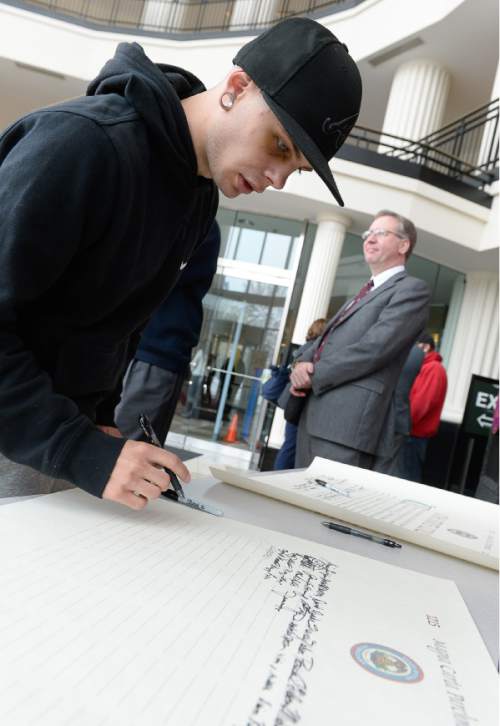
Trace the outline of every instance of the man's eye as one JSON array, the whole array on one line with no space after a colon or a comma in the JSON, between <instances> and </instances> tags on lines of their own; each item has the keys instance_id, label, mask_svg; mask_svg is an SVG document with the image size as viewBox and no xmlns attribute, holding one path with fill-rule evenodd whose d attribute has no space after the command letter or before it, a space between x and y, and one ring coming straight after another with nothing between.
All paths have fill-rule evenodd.
<instances>
[{"instance_id":1,"label":"man's eye","mask_svg":"<svg viewBox=\"0 0 500 726\"><path fill-rule=\"evenodd\" d=\"M283 153L287 153L289 151L288 146L281 138L277 137L277 146L279 151Z\"/></svg>"}]
</instances>

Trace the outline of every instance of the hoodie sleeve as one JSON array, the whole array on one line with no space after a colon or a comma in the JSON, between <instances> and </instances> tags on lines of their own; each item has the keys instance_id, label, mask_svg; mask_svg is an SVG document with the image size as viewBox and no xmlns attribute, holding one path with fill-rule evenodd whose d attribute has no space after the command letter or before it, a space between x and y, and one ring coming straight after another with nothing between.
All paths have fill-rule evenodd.
<instances>
[{"instance_id":1,"label":"hoodie sleeve","mask_svg":"<svg viewBox=\"0 0 500 726\"><path fill-rule=\"evenodd\" d=\"M103 237L109 223L109 196L117 181L117 162L105 133L89 119L49 109L29 116L10 127L0 139L0 207L2 214L0 225L0 451L12 461L27 465L51 477L65 479L94 494L101 494L124 443L99 431L71 400L55 392L49 375L41 368L21 334L19 320L24 311L45 295L69 268L78 252Z\"/></svg>"},{"instance_id":2,"label":"hoodie sleeve","mask_svg":"<svg viewBox=\"0 0 500 726\"><path fill-rule=\"evenodd\" d=\"M215 221L208 234L192 256L173 290L150 320L143 333L135 357L138 359L176 373L185 373L190 361L192 348L198 344L203 318L202 301L209 289L216 271L220 245L220 229Z\"/></svg>"}]
</instances>

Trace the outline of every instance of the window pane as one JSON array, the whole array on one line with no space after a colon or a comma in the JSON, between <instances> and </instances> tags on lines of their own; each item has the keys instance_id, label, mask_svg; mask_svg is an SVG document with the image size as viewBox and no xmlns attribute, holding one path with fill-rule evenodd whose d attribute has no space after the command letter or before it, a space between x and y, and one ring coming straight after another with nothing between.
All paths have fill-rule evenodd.
<instances>
[{"instance_id":1,"label":"window pane","mask_svg":"<svg viewBox=\"0 0 500 726\"><path fill-rule=\"evenodd\" d=\"M440 265L433 295L433 302L441 304L448 305L453 291L453 288L458 277L463 277L462 273L456 271Z\"/></svg>"},{"instance_id":2,"label":"window pane","mask_svg":"<svg viewBox=\"0 0 500 726\"><path fill-rule=\"evenodd\" d=\"M285 269L291 240L290 237L282 234L268 233L266 236L262 256L260 260L261 264Z\"/></svg>"},{"instance_id":3,"label":"window pane","mask_svg":"<svg viewBox=\"0 0 500 726\"><path fill-rule=\"evenodd\" d=\"M299 254L301 247L301 243L300 245L301 240L297 238L293 238L289 257L288 261L286 265L286 269L292 269L297 263L297 255Z\"/></svg>"},{"instance_id":4,"label":"window pane","mask_svg":"<svg viewBox=\"0 0 500 726\"><path fill-rule=\"evenodd\" d=\"M258 263L261 255L261 252L265 234L263 231L250 229L241 229L237 246L234 258L241 261L254 263Z\"/></svg>"},{"instance_id":5,"label":"window pane","mask_svg":"<svg viewBox=\"0 0 500 726\"><path fill-rule=\"evenodd\" d=\"M433 294L437 278L439 267L439 265L416 255L412 255L408 261L406 267L408 274L419 278L427 282L432 295Z\"/></svg>"},{"instance_id":6,"label":"window pane","mask_svg":"<svg viewBox=\"0 0 500 726\"><path fill-rule=\"evenodd\" d=\"M301 247L301 236L304 231L304 223L282 218L239 211L235 212L220 207L217 216L222 235L220 257L255 263L287 269L291 269L296 262L296 257Z\"/></svg>"}]
</instances>

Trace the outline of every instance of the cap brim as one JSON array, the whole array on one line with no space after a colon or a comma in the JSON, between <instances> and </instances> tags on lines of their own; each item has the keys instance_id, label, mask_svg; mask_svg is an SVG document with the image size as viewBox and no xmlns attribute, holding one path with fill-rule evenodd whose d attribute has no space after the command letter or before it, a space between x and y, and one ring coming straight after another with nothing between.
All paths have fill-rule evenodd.
<instances>
[{"instance_id":1,"label":"cap brim","mask_svg":"<svg viewBox=\"0 0 500 726\"><path fill-rule=\"evenodd\" d=\"M344 203L334 179L327 160L325 158L317 146L298 123L279 105L262 90L262 94L266 102L278 118L286 131L290 136L295 144L306 158L334 196L339 205L343 207Z\"/></svg>"}]
</instances>

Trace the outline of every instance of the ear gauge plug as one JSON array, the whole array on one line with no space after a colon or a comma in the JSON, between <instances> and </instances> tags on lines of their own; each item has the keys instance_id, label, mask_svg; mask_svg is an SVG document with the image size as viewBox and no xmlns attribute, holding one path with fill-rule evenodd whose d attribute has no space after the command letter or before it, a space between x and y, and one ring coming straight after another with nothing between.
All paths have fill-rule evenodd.
<instances>
[{"instance_id":1,"label":"ear gauge plug","mask_svg":"<svg viewBox=\"0 0 500 726\"><path fill-rule=\"evenodd\" d=\"M224 110L229 110L234 106L235 97L233 93L229 92L225 92L220 98L219 102L221 106Z\"/></svg>"}]
</instances>

